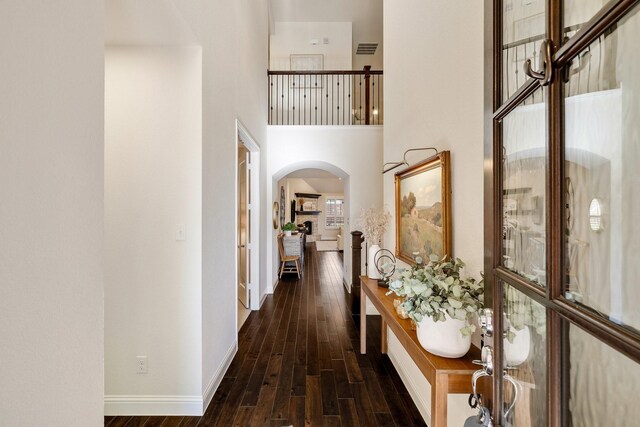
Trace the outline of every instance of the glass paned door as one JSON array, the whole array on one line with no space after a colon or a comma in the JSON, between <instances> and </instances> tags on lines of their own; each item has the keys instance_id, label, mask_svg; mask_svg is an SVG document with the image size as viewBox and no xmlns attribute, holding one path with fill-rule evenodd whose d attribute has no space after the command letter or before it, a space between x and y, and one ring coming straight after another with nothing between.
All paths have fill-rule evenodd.
<instances>
[{"instance_id":1,"label":"glass paned door","mask_svg":"<svg viewBox=\"0 0 640 427\"><path fill-rule=\"evenodd\" d=\"M640 391L640 274L640 228L636 223L640 215L640 34L640 2L628 0L546 0L543 5L534 0L489 0L493 7L493 55L491 64L494 75L491 99L494 115L487 120L492 142L486 145L486 163L493 166L486 175L487 231L486 255L487 289L496 322L494 336L486 335L484 343L494 347L493 388L489 393L494 426L530 426L637 425L630 397ZM538 51L542 42L551 47L548 51Z\"/></svg>"},{"instance_id":2,"label":"glass paned door","mask_svg":"<svg viewBox=\"0 0 640 427\"><path fill-rule=\"evenodd\" d=\"M545 103L541 101L541 87L502 120L502 199L503 253L502 266L543 287L546 282L546 217L544 208L546 197L546 169L547 161Z\"/></svg>"},{"instance_id":3,"label":"glass paned door","mask_svg":"<svg viewBox=\"0 0 640 427\"><path fill-rule=\"evenodd\" d=\"M502 97L503 102L516 92L529 78L523 73L523 64L527 58L537 57L541 42L545 37L545 23L546 19L545 6L546 0L503 0L502 5L502 51L503 77L502 86L503 90Z\"/></svg>"},{"instance_id":4,"label":"glass paned door","mask_svg":"<svg viewBox=\"0 0 640 427\"><path fill-rule=\"evenodd\" d=\"M640 6L637 6L612 28L600 36L576 56L566 68L569 77L564 85L565 131L564 165L567 221L565 247L565 299L592 309L616 323L640 330L640 311L637 304L640 299L640 264L637 259L640 254L640 189L640 57Z\"/></svg>"},{"instance_id":5,"label":"glass paned door","mask_svg":"<svg viewBox=\"0 0 640 427\"><path fill-rule=\"evenodd\" d=\"M575 325L569 325L570 357L569 365L570 379L567 425L576 427L581 426L599 426L622 427L638 425L637 404L637 397L640 390L640 370L637 363L592 336Z\"/></svg>"},{"instance_id":6,"label":"glass paned door","mask_svg":"<svg viewBox=\"0 0 640 427\"><path fill-rule=\"evenodd\" d=\"M542 305L508 284L503 284L504 296L503 300L504 314L503 326L504 330L503 346L504 364L506 372L513 380L504 382L504 402L503 413L505 426L547 427L547 371L546 310Z\"/></svg>"}]
</instances>

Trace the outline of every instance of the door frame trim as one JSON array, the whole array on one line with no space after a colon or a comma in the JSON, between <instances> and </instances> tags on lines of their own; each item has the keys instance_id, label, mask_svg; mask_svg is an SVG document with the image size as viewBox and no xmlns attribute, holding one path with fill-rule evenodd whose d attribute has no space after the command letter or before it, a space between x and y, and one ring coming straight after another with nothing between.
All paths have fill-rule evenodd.
<instances>
[{"instance_id":1,"label":"door frame trim","mask_svg":"<svg viewBox=\"0 0 640 427\"><path fill-rule=\"evenodd\" d=\"M249 290L249 310L258 310L260 306L260 264L261 240L260 219L261 215L260 184L260 146L243 123L236 117L235 124L235 152L234 169L235 181L234 186L235 190L234 205L235 230L238 230L238 210L239 206L238 193L238 173L237 150L238 145L244 145L250 153L250 168L252 201L247 208L252 210L250 229L251 233L251 241L248 245L250 250L250 275L251 279L247 285ZM236 314L236 323L237 321L238 281L238 237L236 231L234 241L235 263L234 273Z\"/></svg>"}]
</instances>

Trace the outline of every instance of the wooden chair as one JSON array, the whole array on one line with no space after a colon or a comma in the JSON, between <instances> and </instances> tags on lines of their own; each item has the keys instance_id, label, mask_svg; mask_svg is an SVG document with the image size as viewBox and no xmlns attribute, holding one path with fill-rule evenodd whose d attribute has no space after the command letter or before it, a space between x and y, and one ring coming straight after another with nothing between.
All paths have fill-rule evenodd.
<instances>
[{"instance_id":1,"label":"wooden chair","mask_svg":"<svg viewBox=\"0 0 640 427\"><path fill-rule=\"evenodd\" d=\"M283 240L283 236L281 233L278 237L278 246L281 262L279 277L281 278L283 273L296 272L299 278L301 278L300 257L296 255L294 256L289 256L285 254ZM293 265L289 264L289 265L285 264L288 262L291 263L291 262L295 263Z\"/></svg>"}]
</instances>

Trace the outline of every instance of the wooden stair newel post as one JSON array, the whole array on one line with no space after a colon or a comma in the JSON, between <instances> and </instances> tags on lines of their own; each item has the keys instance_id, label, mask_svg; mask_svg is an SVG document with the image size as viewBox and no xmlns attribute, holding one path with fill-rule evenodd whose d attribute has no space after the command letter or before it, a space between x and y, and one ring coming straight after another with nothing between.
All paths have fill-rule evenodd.
<instances>
[{"instance_id":1,"label":"wooden stair newel post","mask_svg":"<svg viewBox=\"0 0 640 427\"><path fill-rule=\"evenodd\" d=\"M351 305L352 315L360 314L360 299L361 285L360 281L361 269L361 263L363 235L362 231L351 231L352 239L352 275L351 298Z\"/></svg>"}]
</instances>

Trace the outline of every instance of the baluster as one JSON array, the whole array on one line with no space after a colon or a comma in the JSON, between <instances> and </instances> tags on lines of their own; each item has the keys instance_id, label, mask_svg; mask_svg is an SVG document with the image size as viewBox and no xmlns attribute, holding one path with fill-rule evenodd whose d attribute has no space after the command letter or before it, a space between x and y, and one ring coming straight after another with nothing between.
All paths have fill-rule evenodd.
<instances>
[{"instance_id":1,"label":"baluster","mask_svg":"<svg viewBox=\"0 0 640 427\"><path fill-rule=\"evenodd\" d=\"M349 116L349 121L352 126L353 124L353 116L352 112L353 110L352 99L351 94L352 96L353 86L353 78L350 74L348 78L349 84L349 90L348 94L349 106L348 112Z\"/></svg>"},{"instance_id":2,"label":"baluster","mask_svg":"<svg viewBox=\"0 0 640 427\"><path fill-rule=\"evenodd\" d=\"M368 65L364 67L365 75L365 91L366 89L365 96L365 125L370 125L370 70L372 66Z\"/></svg>"},{"instance_id":3,"label":"baluster","mask_svg":"<svg viewBox=\"0 0 640 427\"><path fill-rule=\"evenodd\" d=\"M340 114L339 116L340 110L340 87L339 76L335 75L336 86L335 89L336 92L335 97L336 95L335 102L336 106L335 113L335 120L336 120L335 124L338 125L340 124Z\"/></svg>"},{"instance_id":4,"label":"baluster","mask_svg":"<svg viewBox=\"0 0 640 427\"><path fill-rule=\"evenodd\" d=\"M362 74L359 74L359 106L358 110L359 110L358 118L359 124L361 124L362 116Z\"/></svg>"}]
</instances>

